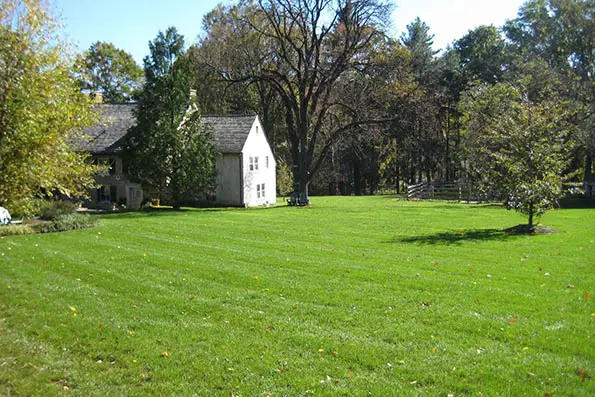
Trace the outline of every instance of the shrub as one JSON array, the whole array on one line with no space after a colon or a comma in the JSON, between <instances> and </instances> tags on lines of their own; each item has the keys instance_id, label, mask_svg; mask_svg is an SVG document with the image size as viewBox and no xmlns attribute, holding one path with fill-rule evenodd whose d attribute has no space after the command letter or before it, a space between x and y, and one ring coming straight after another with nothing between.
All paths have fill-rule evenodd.
<instances>
[{"instance_id":1,"label":"shrub","mask_svg":"<svg viewBox=\"0 0 595 397\"><path fill-rule=\"evenodd\" d=\"M29 225L8 225L6 226L0 226L0 237L8 236L23 235L32 234L37 232Z\"/></svg>"},{"instance_id":2,"label":"shrub","mask_svg":"<svg viewBox=\"0 0 595 397\"><path fill-rule=\"evenodd\" d=\"M71 213L65 215L61 215L51 221L37 224L34 225L35 230L41 233L47 233L81 229L92 227L98 223L90 216L85 214Z\"/></svg>"},{"instance_id":3,"label":"shrub","mask_svg":"<svg viewBox=\"0 0 595 397\"><path fill-rule=\"evenodd\" d=\"M62 216L67 215L74 214L76 209L75 205L71 202L67 201L49 201L42 204L40 211L40 218L46 220L55 220Z\"/></svg>"}]
</instances>

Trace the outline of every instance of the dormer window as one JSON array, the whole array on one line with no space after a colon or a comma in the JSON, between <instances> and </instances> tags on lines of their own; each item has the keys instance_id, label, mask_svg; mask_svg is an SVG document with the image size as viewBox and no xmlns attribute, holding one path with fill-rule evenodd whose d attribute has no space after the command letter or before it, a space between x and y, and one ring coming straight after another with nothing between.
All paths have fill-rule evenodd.
<instances>
[{"instance_id":1,"label":"dormer window","mask_svg":"<svg viewBox=\"0 0 595 397\"><path fill-rule=\"evenodd\" d=\"M105 168L99 173L104 176L109 175L115 175L116 173L116 159L113 157L104 157L100 158L93 158L92 163L94 165L99 165Z\"/></svg>"}]
</instances>

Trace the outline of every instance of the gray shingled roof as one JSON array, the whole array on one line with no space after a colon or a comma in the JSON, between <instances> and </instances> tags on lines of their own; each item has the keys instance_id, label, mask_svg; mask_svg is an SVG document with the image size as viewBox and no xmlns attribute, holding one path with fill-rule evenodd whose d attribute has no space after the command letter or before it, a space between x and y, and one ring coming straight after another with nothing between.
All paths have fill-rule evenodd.
<instances>
[{"instance_id":1,"label":"gray shingled roof","mask_svg":"<svg viewBox=\"0 0 595 397\"><path fill-rule=\"evenodd\" d=\"M84 130L89 139L82 144L82 149L94 154L115 154L121 149L121 143L129 128L133 126L135 121L133 112L136 106L135 104L101 104L100 109L100 123L96 126ZM257 115L234 115L232 116L204 116L202 120L212 126L216 150L221 153L240 153Z\"/></svg>"},{"instance_id":2,"label":"gray shingled roof","mask_svg":"<svg viewBox=\"0 0 595 397\"><path fill-rule=\"evenodd\" d=\"M100 123L93 127L85 129L84 132L88 139L81 145L83 149L93 154L110 154L117 153L121 148L121 143L122 139L126 134L129 128L135 124L135 120L133 112L136 106L135 104L103 104L99 106L100 118Z\"/></svg>"},{"instance_id":3,"label":"gray shingled roof","mask_svg":"<svg viewBox=\"0 0 595 397\"><path fill-rule=\"evenodd\" d=\"M240 153L247 138L256 117L256 115L235 115L233 116L205 116L202 118L204 122L210 124L213 128L214 141L216 150L220 153Z\"/></svg>"}]
</instances>

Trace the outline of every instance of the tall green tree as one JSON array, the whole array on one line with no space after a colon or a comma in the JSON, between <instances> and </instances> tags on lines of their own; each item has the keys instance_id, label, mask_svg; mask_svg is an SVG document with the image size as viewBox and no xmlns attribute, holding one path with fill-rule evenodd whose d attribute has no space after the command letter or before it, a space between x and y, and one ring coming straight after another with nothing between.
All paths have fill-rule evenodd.
<instances>
[{"instance_id":1,"label":"tall green tree","mask_svg":"<svg viewBox=\"0 0 595 397\"><path fill-rule=\"evenodd\" d=\"M128 134L125 152L126 161L131 174L143 183L149 192L153 192L162 199L170 200L174 206L179 208L183 201L197 199L214 185L215 171L215 155L212 134L207 126L201 123L195 100L191 95L192 76L189 59L184 50L184 39L173 26L163 32L159 32L156 38L149 43L150 53L144 60L145 84L139 98L136 113L137 123Z\"/></svg>"},{"instance_id":2,"label":"tall green tree","mask_svg":"<svg viewBox=\"0 0 595 397\"><path fill-rule=\"evenodd\" d=\"M407 25L407 31L402 34L401 39L404 46L410 51L411 57L411 66L420 84L425 85L431 82L436 64L434 57L438 52L432 48L434 35L430 33L430 27L418 17L413 22Z\"/></svg>"},{"instance_id":3,"label":"tall green tree","mask_svg":"<svg viewBox=\"0 0 595 397\"><path fill-rule=\"evenodd\" d=\"M93 175L95 168L86 162L87 155L76 151L71 144L81 137L82 127L91 125L95 118L88 97L82 94L72 76L73 60L59 35L58 23L41 0L1 0L0 5L0 204L19 214L27 215L35 210L35 199L58 192L73 197L86 195L86 187L94 184Z\"/></svg>"},{"instance_id":4,"label":"tall green tree","mask_svg":"<svg viewBox=\"0 0 595 397\"><path fill-rule=\"evenodd\" d=\"M79 56L76 63L77 76L83 89L93 92L101 92L105 102L123 102L131 100L140 88L143 74L142 70L136 63L131 55L123 50L116 47L111 43L98 41L91 45L89 49Z\"/></svg>"},{"instance_id":5,"label":"tall green tree","mask_svg":"<svg viewBox=\"0 0 595 397\"><path fill-rule=\"evenodd\" d=\"M439 63L434 57L436 51L432 49L433 39L429 26L418 18L407 26L407 31L402 35L401 40L405 48L409 50L411 72L415 89L400 102L395 104L399 112L399 120L394 123L398 145L404 148L405 152L403 167L403 178L409 183L419 183L425 178L428 182L440 173L442 154L443 139L440 121L440 78Z\"/></svg>"},{"instance_id":6,"label":"tall green tree","mask_svg":"<svg viewBox=\"0 0 595 397\"><path fill-rule=\"evenodd\" d=\"M479 26L466 34L461 38L454 42L454 49L458 55L464 75L467 81L481 81L493 84L502 81L506 62L505 53L505 43L498 28L491 26Z\"/></svg>"}]
</instances>

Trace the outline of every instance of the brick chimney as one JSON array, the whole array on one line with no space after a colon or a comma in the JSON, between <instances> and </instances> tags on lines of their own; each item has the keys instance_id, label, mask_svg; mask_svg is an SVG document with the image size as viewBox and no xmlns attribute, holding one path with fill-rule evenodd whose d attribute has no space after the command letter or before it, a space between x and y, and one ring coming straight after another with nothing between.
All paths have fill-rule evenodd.
<instances>
[{"instance_id":1,"label":"brick chimney","mask_svg":"<svg viewBox=\"0 0 595 397\"><path fill-rule=\"evenodd\" d=\"M103 93L101 92L96 92L91 94L91 99L93 103L98 104L102 104L103 102Z\"/></svg>"}]
</instances>

